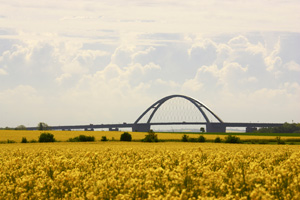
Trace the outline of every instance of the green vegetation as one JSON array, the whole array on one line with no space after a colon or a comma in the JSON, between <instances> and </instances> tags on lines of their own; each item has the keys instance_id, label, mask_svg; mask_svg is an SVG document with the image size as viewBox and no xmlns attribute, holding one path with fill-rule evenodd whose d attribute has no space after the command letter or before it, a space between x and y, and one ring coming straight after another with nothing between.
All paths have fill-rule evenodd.
<instances>
[{"instance_id":1,"label":"green vegetation","mask_svg":"<svg viewBox=\"0 0 300 200\"><path fill-rule=\"evenodd\" d=\"M22 125L20 125L16 127L15 130L27 130L26 126Z\"/></svg>"},{"instance_id":2,"label":"green vegetation","mask_svg":"<svg viewBox=\"0 0 300 200\"><path fill-rule=\"evenodd\" d=\"M225 143L241 143L241 142L240 138L236 136L228 135L229 136L225 137Z\"/></svg>"},{"instance_id":3,"label":"green vegetation","mask_svg":"<svg viewBox=\"0 0 300 200\"><path fill-rule=\"evenodd\" d=\"M216 137L214 141L214 143L221 143L222 141L220 137Z\"/></svg>"},{"instance_id":4,"label":"green vegetation","mask_svg":"<svg viewBox=\"0 0 300 200\"><path fill-rule=\"evenodd\" d=\"M37 140L41 143L51 142L55 142L55 139L53 134L49 133L41 133L39 137L39 140Z\"/></svg>"},{"instance_id":5,"label":"green vegetation","mask_svg":"<svg viewBox=\"0 0 300 200\"><path fill-rule=\"evenodd\" d=\"M101 141L108 141L108 140L106 136L102 136Z\"/></svg>"},{"instance_id":6,"label":"green vegetation","mask_svg":"<svg viewBox=\"0 0 300 200\"><path fill-rule=\"evenodd\" d=\"M277 136L279 137L276 137L277 144L285 144L285 141L281 140L281 137Z\"/></svg>"},{"instance_id":7,"label":"green vegetation","mask_svg":"<svg viewBox=\"0 0 300 200\"><path fill-rule=\"evenodd\" d=\"M206 141L206 138L202 135L200 135L198 139L199 140L197 141L202 143Z\"/></svg>"},{"instance_id":8,"label":"green vegetation","mask_svg":"<svg viewBox=\"0 0 300 200\"><path fill-rule=\"evenodd\" d=\"M185 135L184 134L181 140L183 142L203 142L201 143L206 142L206 138L202 135L199 136L199 138L189 138L189 136Z\"/></svg>"},{"instance_id":9,"label":"green vegetation","mask_svg":"<svg viewBox=\"0 0 300 200\"><path fill-rule=\"evenodd\" d=\"M153 130L151 130L148 132L148 136L147 134L144 139L141 141L146 142L158 142L158 139L157 134L154 133Z\"/></svg>"},{"instance_id":10,"label":"green vegetation","mask_svg":"<svg viewBox=\"0 0 300 200\"><path fill-rule=\"evenodd\" d=\"M26 138L27 137L22 137L21 143L27 143L28 142Z\"/></svg>"},{"instance_id":11,"label":"green vegetation","mask_svg":"<svg viewBox=\"0 0 300 200\"><path fill-rule=\"evenodd\" d=\"M37 129L40 130L48 130L49 128L49 127L46 123L42 122L41 122L39 123L38 124Z\"/></svg>"},{"instance_id":12,"label":"green vegetation","mask_svg":"<svg viewBox=\"0 0 300 200\"><path fill-rule=\"evenodd\" d=\"M71 138L67 141L72 142L84 142L95 141L95 137L94 136L90 136L80 135L77 137Z\"/></svg>"},{"instance_id":13,"label":"green vegetation","mask_svg":"<svg viewBox=\"0 0 300 200\"><path fill-rule=\"evenodd\" d=\"M182 137L181 141L184 142L188 142L189 138L189 135L188 137L185 133Z\"/></svg>"},{"instance_id":14,"label":"green vegetation","mask_svg":"<svg viewBox=\"0 0 300 200\"><path fill-rule=\"evenodd\" d=\"M266 128L261 128L256 131L258 133L299 133L300 135L300 123L296 124L296 123L289 124L291 123L284 123L282 126Z\"/></svg>"},{"instance_id":15,"label":"green vegetation","mask_svg":"<svg viewBox=\"0 0 300 200\"><path fill-rule=\"evenodd\" d=\"M123 132L125 133L121 134L120 139L120 141L131 141L132 139L131 133L130 135L128 132Z\"/></svg>"}]
</instances>

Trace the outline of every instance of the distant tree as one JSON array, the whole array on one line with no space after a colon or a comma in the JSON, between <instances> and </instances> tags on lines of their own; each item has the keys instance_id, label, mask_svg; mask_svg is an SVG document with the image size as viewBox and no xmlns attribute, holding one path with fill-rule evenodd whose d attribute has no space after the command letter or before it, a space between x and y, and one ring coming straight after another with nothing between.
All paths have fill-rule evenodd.
<instances>
[{"instance_id":1,"label":"distant tree","mask_svg":"<svg viewBox=\"0 0 300 200\"><path fill-rule=\"evenodd\" d=\"M206 140L206 138L202 135L200 135L198 139L198 142L205 142Z\"/></svg>"},{"instance_id":2,"label":"distant tree","mask_svg":"<svg viewBox=\"0 0 300 200\"><path fill-rule=\"evenodd\" d=\"M108 141L108 140L106 136L102 136L101 141Z\"/></svg>"},{"instance_id":3,"label":"distant tree","mask_svg":"<svg viewBox=\"0 0 300 200\"><path fill-rule=\"evenodd\" d=\"M120 139L120 141L131 141L132 139L131 133L130 135L128 132L123 132L125 133L121 134Z\"/></svg>"},{"instance_id":4,"label":"distant tree","mask_svg":"<svg viewBox=\"0 0 300 200\"><path fill-rule=\"evenodd\" d=\"M95 137L93 136L91 136L79 135L78 139L80 139L78 140L82 142L95 141Z\"/></svg>"},{"instance_id":5,"label":"distant tree","mask_svg":"<svg viewBox=\"0 0 300 200\"><path fill-rule=\"evenodd\" d=\"M279 136L276 137L277 144L285 144L285 143L282 139L281 141L281 137Z\"/></svg>"},{"instance_id":6,"label":"distant tree","mask_svg":"<svg viewBox=\"0 0 300 200\"><path fill-rule=\"evenodd\" d=\"M41 123L38 123L37 129L40 130L48 130L49 126L45 123L43 122L39 122Z\"/></svg>"},{"instance_id":7,"label":"distant tree","mask_svg":"<svg viewBox=\"0 0 300 200\"><path fill-rule=\"evenodd\" d=\"M261 133L300 133L300 123L296 124L296 123L285 123L281 126L275 127L266 127L258 129L256 132Z\"/></svg>"},{"instance_id":8,"label":"distant tree","mask_svg":"<svg viewBox=\"0 0 300 200\"><path fill-rule=\"evenodd\" d=\"M240 138L236 136L228 135L229 136L225 137L225 143L241 143L241 142Z\"/></svg>"},{"instance_id":9,"label":"distant tree","mask_svg":"<svg viewBox=\"0 0 300 200\"><path fill-rule=\"evenodd\" d=\"M15 130L26 130L26 127L24 125L20 125L16 127Z\"/></svg>"},{"instance_id":10,"label":"distant tree","mask_svg":"<svg viewBox=\"0 0 300 200\"><path fill-rule=\"evenodd\" d=\"M189 135L188 137L185 133L182 137L181 141L184 142L188 142L189 138Z\"/></svg>"},{"instance_id":11,"label":"distant tree","mask_svg":"<svg viewBox=\"0 0 300 200\"><path fill-rule=\"evenodd\" d=\"M200 132L204 133L205 132L205 128L203 127L201 127L200 130Z\"/></svg>"},{"instance_id":12,"label":"distant tree","mask_svg":"<svg viewBox=\"0 0 300 200\"><path fill-rule=\"evenodd\" d=\"M91 142L95 141L95 137L94 136L90 136L80 135L78 137L70 138L69 137L68 142L88 142L92 141Z\"/></svg>"},{"instance_id":13,"label":"distant tree","mask_svg":"<svg viewBox=\"0 0 300 200\"><path fill-rule=\"evenodd\" d=\"M22 137L21 143L27 143L28 142L26 138L27 137Z\"/></svg>"},{"instance_id":14,"label":"distant tree","mask_svg":"<svg viewBox=\"0 0 300 200\"><path fill-rule=\"evenodd\" d=\"M41 133L39 137L39 141L40 143L49 142L55 142L55 139L53 134L49 133Z\"/></svg>"},{"instance_id":15,"label":"distant tree","mask_svg":"<svg viewBox=\"0 0 300 200\"><path fill-rule=\"evenodd\" d=\"M221 138L220 137L216 137L214 141L216 143L221 143Z\"/></svg>"},{"instance_id":16,"label":"distant tree","mask_svg":"<svg viewBox=\"0 0 300 200\"><path fill-rule=\"evenodd\" d=\"M147 133L149 134L145 136L145 138L141 141L146 142L158 142L158 138L156 133L155 135L155 131L154 133L153 130L151 130Z\"/></svg>"}]
</instances>

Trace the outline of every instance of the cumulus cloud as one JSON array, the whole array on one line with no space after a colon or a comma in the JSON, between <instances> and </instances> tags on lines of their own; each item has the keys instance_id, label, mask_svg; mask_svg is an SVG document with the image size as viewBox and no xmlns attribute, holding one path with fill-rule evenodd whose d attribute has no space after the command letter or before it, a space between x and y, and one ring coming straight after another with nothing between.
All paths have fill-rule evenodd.
<instances>
[{"instance_id":1,"label":"cumulus cloud","mask_svg":"<svg viewBox=\"0 0 300 200\"><path fill-rule=\"evenodd\" d=\"M19 101L9 101L13 99L22 99L22 95L33 102L26 102L31 110L43 110L54 123L88 123L98 121L114 122L136 116L155 101L164 96L175 93L187 94L209 104L209 108L216 108L224 116L235 116L243 121L258 117L255 112L257 104L266 104L264 112L260 111L259 116L269 116L268 112L272 113L270 121L277 119L281 121L294 113L300 113L298 104L300 79L299 28L300 5L298 0L284 1L277 0L272 2L257 0L247 2L229 1L151 1L98 1L94 0L88 1L77 0L71 4L68 0L43 2L34 0L29 0L21 4L16 0L1 2L0 53L0 92L3 102L2 107L7 108L8 118L16 125L21 118L14 119L15 113L9 112L19 107ZM39 116L32 114L30 118L37 121ZM279 105L283 108L275 111L270 110ZM19 114L24 119L29 115ZM225 109L232 106L232 112ZM13 91L23 94L18 96Z\"/></svg>"},{"instance_id":2,"label":"cumulus cloud","mask_svg":"<svg viewBox=\"0 0 300 200\"><path fill-rule=\"evenodd\" d=\"M300 70L300 65L294 61L293 61L286 63L284 66L285 68L291 71L299 72Z\"/></svg>"},{"instance_id":3,"label":"cumulus cloud","mask_svg":"<svg viewBox=\"0 0 300 200\"><path fill-rule=\"evenodd\" d=\"M198 63L198 68L199 66L199 64L205 65L209 65L213 63L216 59L216 53L217 49L216 44L212 41L208 39L205 39L205 40L198 43L192 45L192 46L188 51L188 53L192 62Z\"/></svg>"},{"instance_id":4,"label":"cumulus cloud","mask_svg":"<svg viewBox=\"0 0 300 200\"><path fill-rule=\"evenodd\" d=\"M7 91L14 91L21 86L26 86L23 90L30 94L27 99L32 98L39 110L46 111L51 116L56 115L49 124L57 124L61 120L67 124L94 123L106 123L128 121L132 121L151 104L164 96L176 93L185 94L196 98L208 105L225 120L234 120L234 116L239 119L246 120L258 117L254 112L258 104L269 104L265 108L264 112L277 106L282 105L282 116L275 117L276 112L271 118L278 121L285 118L289 115L284 113L284 107L291 112L291 105L286 105L286 101L294 105L295 109L299 109L295 100L299 95L299 63L297 54L283 54L286 50L286 44L297 40L296 36L288 41L280 38L281 32L274 35L275 40L269 41L262 35L253 34L237 34L206 38L206 37L189 35L189 39L178 33L179 41L160 41L156 45L152 43L146 44L132 38L132 44L122 42L118 45L110 45L102 42L60 41L43 40L35 41L12 41L9 48L4 48L0 54L0 70L1 80L0 91L2 99L6 96L14 96ZM19 102L13 101L7 104L11 108L16 107ZM39 120L36 116L31 116L37 121L34 126ZM29 108L35 106L28 103ZM268 117L261 117L262 121ZM260 115L264 113L260 110Z\"/></svg>"},{"instance_id":5,"label":"cumulus cloud","mask_svg":"<svg viewBox=\"0 0 300 200\"><path fill-rule=\"evenodd\" d=\"M275 44L274 48L270 54L266 56L264 60L265 60L265 63L267 67L268 72L269 71L271 71L277 68L282 64L282 60L281 59L278 55L280 51L280 40Z\"/></svg>"}]
</instances>

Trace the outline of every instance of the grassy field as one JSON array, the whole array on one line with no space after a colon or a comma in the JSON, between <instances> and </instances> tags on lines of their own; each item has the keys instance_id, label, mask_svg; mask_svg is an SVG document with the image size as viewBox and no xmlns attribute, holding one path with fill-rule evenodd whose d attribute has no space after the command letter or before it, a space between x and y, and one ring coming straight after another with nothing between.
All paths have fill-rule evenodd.
<instances>
[{"instance_id":1,"label":"grassy field","mask_svg":"<svg viewBox=\"0 0 300 200\"><path fill-rule=\"evenodd\" d=\"M300 199L300 157L299 146L283 145L250 145L203 143L181 143L175 142L161 143L121 142L92 142L82 143L58 142L56 143L0 144L0 199L145 199Z\"/></svg>"},{"instance_id":2,"label":"grassy field","mask_svg":"<svg viewBox=\"0 0 300 200\"><path fill-rule=\"evenodd\" d=\"M70 138L76 137L80 135L94 136L97 141L101 140L102 136L106 136L109 140L113 140L117 141L120 140L120 135L124 132L118 131L29 131L7 130L0 130L0 142L5 142L8 140L12 140L16 142L21 142L23 136L29 141L32 140L38 140L38 138L42 132L47 132L52 133L57 141L66 141ZM281 140L300 140L300 136L299 133L295 134L261 134L239 133L204 133L205 138L208 140L213 140L217 137L224 139L228 135L234 135L238 136L242 140L274 140L276 136L281 136ZM177 141L181 140L183 134L187 135L191 138L195 138L199 137L200 133L161 133L157 133L159 140L163 140L168 141L177 140ZM140 140L144 139L144 138L147 133L141 132L130 132L133 140Z\"/></svg>"}]
</instances>

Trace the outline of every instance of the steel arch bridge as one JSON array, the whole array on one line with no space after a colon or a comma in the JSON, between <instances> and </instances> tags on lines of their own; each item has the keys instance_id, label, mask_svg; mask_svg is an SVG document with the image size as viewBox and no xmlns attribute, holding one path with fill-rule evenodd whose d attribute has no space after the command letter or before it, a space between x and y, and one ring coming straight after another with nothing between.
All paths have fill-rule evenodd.
<instances>
[{"instance_id":1,"label":"steel arch bridge","mask_svg":"<svg viewBox=\"0 0 300 200\"><path fill-rule=\"evenodd\" d=\"M151 125L176 125L185 124L183 125L192 124L205 124L207 129L207 131L224 131L221 125L222 124L224 123L219 117L206 106L202 103L194 98L183 95L171 95L163 98L159 100L153 104L141 114L138 118L134 123L132 127L133 131L139 131L146 132L150 130ZM154 116L162 105L174 98L181 98L186 100L195 106L195 107L204 118L206 122L163 122L156 122L152 122L152 120ZM216 123L212 123L212 122L207 115L206 112L210 113L218 122ZM149 118L148 118L146 123L140 123L141 119L147 115L149 115Z\"/></svg>"},{"instance_id":2,"label":"steel arch bridge","mask_svg":"<svg viewBox=\"0 0 300 200\"><path fill-rule=\"evenodd\" d=\"M90 130L107 128L110 130L119 130L119 128L132 128L132 131L145 132L149 132L152 125L206 125L206 132L226 132L226 127L246 127L246 132L251 132L258 127L271 127L282 126L284 123L255 123L233 122L224 122L213 112L209 108L199 101L193 98L183 95L171 95L163 98L159 100L153 104L140 115L137 120L133 123L111 124L102 124L76 125L54 126L49 126L49 129L54 130L68 130L79 129ZM197 121L191 122L187 122L183 121L179 122L152 122L153 118L161 106L173 98L179 98L184 99L191 103L205 120L204 122ZM217 122L210 121L207 114L214 117ZM148 114L149 116L144 124L140 121L143 117L147 117ZM27 130L37 130L37 127L27 127Z\"/></svg>"}]
</instances>

